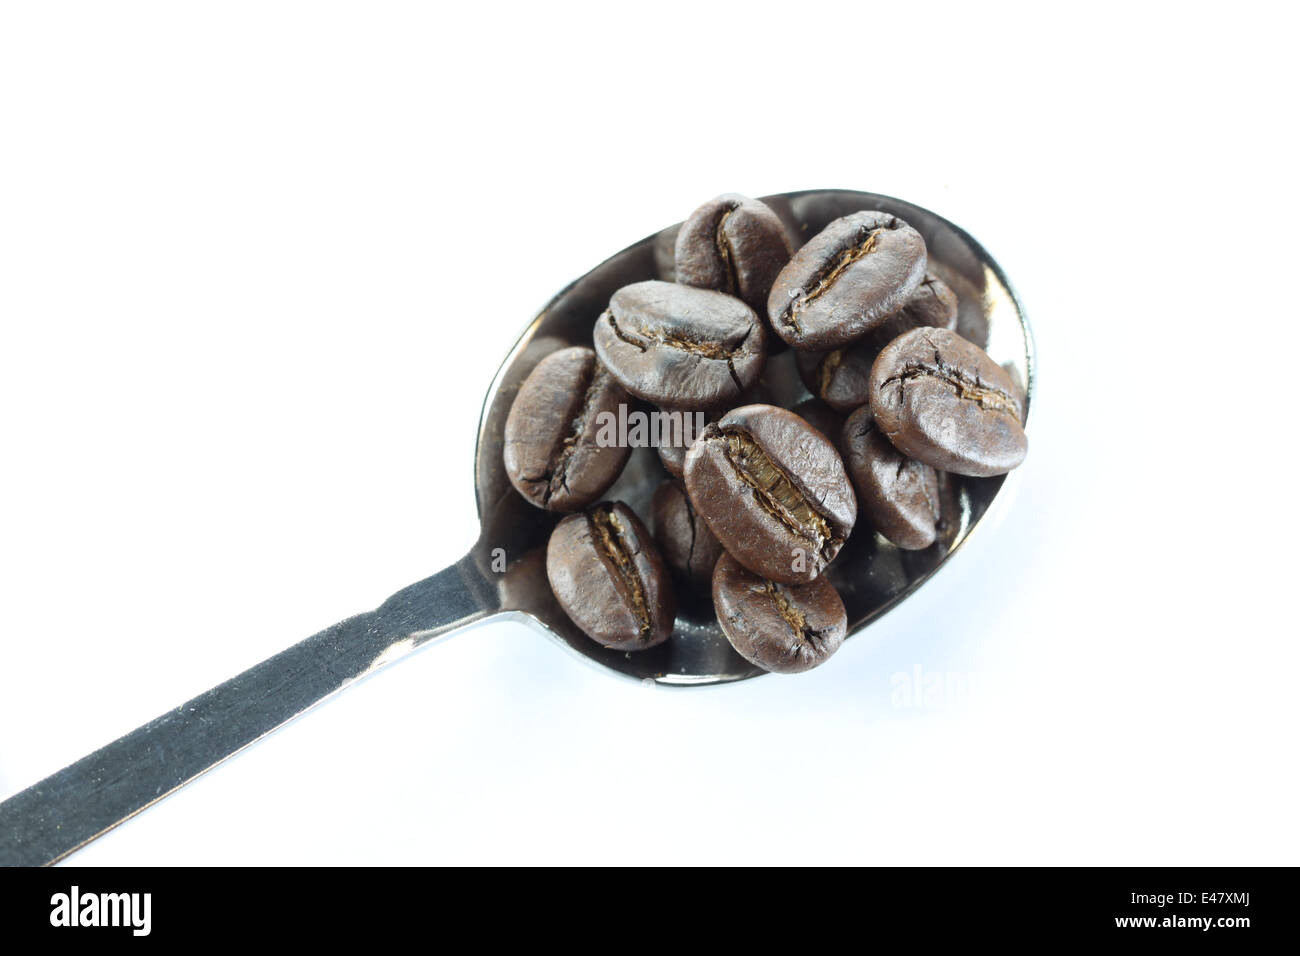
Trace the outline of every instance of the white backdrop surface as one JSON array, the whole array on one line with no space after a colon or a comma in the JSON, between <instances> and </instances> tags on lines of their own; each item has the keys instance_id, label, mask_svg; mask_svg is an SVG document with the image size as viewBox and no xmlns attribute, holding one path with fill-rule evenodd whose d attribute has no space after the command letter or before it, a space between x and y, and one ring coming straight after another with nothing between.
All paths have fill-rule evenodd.
<instances>
[{"instance_id":1,"label":"white backdrop surface","mask_svg":"<svg viewBox=\"0 0 1300 956\"><path fill-rule=\"evenodd\" d=\"M1030 310L1041 364L1029 454L1013 506L921 591L810 674L702 691L650 690L597 673L517 624L489 624L442 642L358 686L72 857L79 864L739 862L1289 864L1297 863L1294 370L1297 353L1293 24L1283 5L1096 5L1072 14L1049 5L573 4L6 4L0 27L0 799L295 641L458 559L475 536L471 463L479 402L500 360L538 306L572 277L718 193L841 187L896 194L969 229L1003 265Z\"/></svg>"}]
</instances>

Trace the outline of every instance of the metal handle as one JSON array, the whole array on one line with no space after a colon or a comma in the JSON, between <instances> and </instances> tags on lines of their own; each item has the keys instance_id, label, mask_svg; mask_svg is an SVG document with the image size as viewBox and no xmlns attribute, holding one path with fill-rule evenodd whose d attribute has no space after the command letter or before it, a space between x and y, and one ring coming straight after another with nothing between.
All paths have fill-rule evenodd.
<instances>
[{"instance_id":1,"label":"metal handle","mask_svg":"<svg viewBox=\"0 0 1300 956\"><path fill-rule=\"evenodd\" d=\"M0 866L51 865L336 693L435 638L488 616L492 611L476 598L472 584L479 574L468 558L391 596L378 610L351 617L289 648L187 702L0 803Z\"/></svg>"}]
</instances>

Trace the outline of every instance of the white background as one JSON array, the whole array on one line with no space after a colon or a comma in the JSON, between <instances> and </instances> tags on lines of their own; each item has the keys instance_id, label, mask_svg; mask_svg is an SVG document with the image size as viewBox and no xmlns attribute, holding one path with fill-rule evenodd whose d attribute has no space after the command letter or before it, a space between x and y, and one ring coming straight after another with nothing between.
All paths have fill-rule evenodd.
<instances>
[{"instance_id":1,"label":"white background","mask_svg":"<svg viewBox=\"0 0 1300 956\"><path fill-rule=\"evenodd\" d=\"M1282 4L942 7L930 4L300 4L5 4L0 33L0 798L263 658L460 557L474 537L471 461L479 402L500 359L537 307L570 278L716 194L840 186L904 196L969 228L1003 264L1026 302L1038 338L1040 374L1029 455L1014 505L931 584L813 673L706 691L649 690L593 671L519 625L491 624L436 645L354 689L82 851L75 863L731 862L1297 864L1296 394L1297 338L1294 27ZM899 707L895 674L970 681L973 691Z\"/></svg>"}]
</instances>

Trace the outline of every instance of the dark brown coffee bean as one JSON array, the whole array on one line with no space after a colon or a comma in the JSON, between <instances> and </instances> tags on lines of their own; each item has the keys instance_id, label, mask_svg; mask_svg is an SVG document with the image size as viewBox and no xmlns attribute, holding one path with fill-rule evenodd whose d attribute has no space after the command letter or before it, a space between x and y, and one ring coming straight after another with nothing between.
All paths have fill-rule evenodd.
<instances>
[{"instance_id":1,"label":"dark brown coffee bean","mask_svg":"<svg viewBox=\"0 0 1300 956\"><path fill-rule=\"evenodd\" d=\"M665 470L674 478L681 479L684 474L685 457L689 447L677 446L660 446L657 450L660 460Z\"/></svg>"},{"instance_id":2,"label":"dark brown coffee bean","mask_svg":"<svg viewBox=\"0 0 1300 956\"><path fill-rule=\"evenodd\" d=\"M777 277L768 300L769 319L774 332L795 348L826 350L840 347L862 336L906 304L924 278L927 260L924 240L916 230L891 214L862 211L834 221L801 248Z\"/></svg>"},{"instance_id":3,"label":"dark brown coffee bean","mask_svg":"<svg viewBox=\"0 0 1300 956\"><path fill-rule=\"evenodd\" d=\"M851 415L844 426L842 445L848 470L853 481L862 515L869 519L875 530L898 547L908 550L919 550L930 546L936 540L940 515L939 476L934 468L903 456L879 430L872 420L870 407L864 405Z\"/></svg>"},{"instance_id":4,"label":"dark brown coffee bean","mask_svg":"<svg viewBox=\"0 0 1300 956\"><path fill-rule=\"evenodd\" d=\"M811 393L839 411L849 413L868 402L870 370L879 352L893 339L911 329L923 326L954 328L957 317L957 298L946 285L928 273L926 278L904 307L861 338L846 346L828 351L796 350L796 366L805 385Z\"/></svg>"},{"instance_id":5,"label":"dark brown coffee bean","mask_svg":"<svg viewBox=\"0 0 1300 956\"><path fill-rule=\"evenodd\" d=\"M879 344L870 336L842 348L826 351L796 351L796 364L804 384L814 396L841 413L851 412L867 402L869 397L868 388L871 365L880 350Z\"/></svg>"},{"instance_id":6,"label":"dark brown coffee bean","mask_svg":"<svg viewBox=\"0 0 1300 956\"><path fill-rule=\"evenodd\" d=\"M672 477L680 479L684 476L685 459L693 438L691 442L663 444L659 445L656 450L665 469ZM718 413L707 413L706 422L716 421ZM694 412L684 412L680 414L692 416L690 420L694 421Z\"/></svg>"},{"instance_id":7,"label":"dark brown coffee bean","mask_svg":"<svg viewBox=\"0 0 1300 956\"><path fill-rule=\"evenodd\" d=\"M870 382L870 407L877 426L903 454L940 470L968 476L987 476L1005 473L1024 461L1028 440L1023 429L1023 399L1012 378L983 351L949 330L921 327L898 337L883 350L873 365Z\"/></svg>"},{"instance_id":8,"label":"dark brown coffee bean","mask_svg":"<svg viewBox=\"0 0 1300 956\"><path fill-rule=\"evenodd\" d=\"M694 440L702 431L699 415L703 415L703 423L716 422L729 408L752 404L775 404L763 378L744 390L738 399L717 410L699 413L694 411L663 408L658 410L661 414L681 416L683 426L682 431L684 442L675 441L659 444L656 449L663 465L670 475L679 479L683 477L686 454ZM771 370L770 363L764 369ZM674 439L677 432L673 431Z\"/></svg>"},{"instance_id":9,"label":"dark brown coffee bean","mask_svg":"<svg viewBox=\"0 0 1300 956\"><path fill-rule=\"evenodd\" d=\"M719 292L651 280L625 286L614 294L607 309L595 323L594 344L601 361L629 392L658 405L679 408L713 409L732 402L761 375L765 358L766 330L756 314L740 300Z\"/></svg>"},{"instance_id":10,"label":"dark brown coffee bean","mask_svg":"<svg viewBox=\"0 0 1300 956\"><path fill-rule=\"evenodd\" d=\"M862 338L853 344L868 343L873 346L876 354L899 335L918 327L931 327L956 330L959 310L958 298L948 285L929 272L904 307L885 319Z\"/></svg>"},{"instance_id":11,"label":"dark brown coffee bean","mask_svg":"<svg viewBox=\"0 0 1300 956\"><path fill-rule=\"evenodd\" d=\"M659 417L658 443L655 448L664 467L673 477L682 477L686 452L700 434L707 423L717 419L717 413L660 408L655 411Z\"/></svg>"},{"instance_id":12,"label":"dark brown coffee bean","mask_svg":"<svg viewBox=\"0 0 1300 956\"><path fill-rule=\"evenodd\" d=\"M959 299L949 286L936 276L928 272L897 317L904 319L906 324L898 329L898 335L913 328L924 326L956 330L959 312ZM888 319L885 326L890 324Z\"/></svg>"},{"instance_id":13,"label":"dark brown coffee bean","mask_svg":"<svg viewBox=\"0 0 1300 956\"><path fill-rule=\"evenodd\" d=\"M1014 398L1021 408L1021 424L1024 425L1026 405L1026 391L1021 372L1014 362L1009 361L1001 365L1011 381Z\"/></svg>"},{"instance_id":14,"label":"dark brown coffee bean","mask_svg":"<svg viewBox=\"0 0 1300 956\"><path fill-rule=\"evenodd\" d=\"M601 502L582 513L566 516L554 529L547 545L546 570L553 593L565 612L588 636L604 646L627 651L641 650L664 642L672 632L675 613L675 599L664 563L646 527L624 503Z\"/></svg>"},{"instance_id":15,"label":"dark brown coffee bean","mask_svg":"<svg viewBox=\"0 0 1300 956\"><path fill-rule=\"evenodd\" d=\"M749 662L775 673L794 673L808 670L825 661L843 644L847 630L846 610L836 589L824 576L802 585L783 584L764 579L742 566L732 555L724 554L717 564L712 580L714 607L723 632L737 652Z\"/></svg>"},{"instance_id":16,"label":"dark brown coffee bean","mask_svg":"<svg viewBox=\"0 0 1300 956\"><path fill-rule=\"evenodd\" d=\"M671 570L696 587L708 588L713 570L724 549L703 520L696 513L680 481L670 479L664 481L656 490L651 505L651 520L660 552Z\"/></svg>"},{"instance_id":17,"label":"dark brown coffee bean","mask_svg":"<svg viewBox=\"0 0 1300 956\"><path fill-rule=\"evenodd\" d=\"M793 412L818 431L839 448L839 442L843 427L845 416L817 398L810 398L794 406Z\"/></svg>"},{"instance_id":18,"label":"dark brown coffee bean","mask_svg":"<svg viewBox=\"0 0 1300 956\"><path fill-rule=\"evenodd\" d=\"M598 361L594 350L584 347L571 347L554 352L541 361L520 387L505 423L503 456L506 472L513 486L531 503L551 511L574 511L596 501L617 478L630 455L630 448L599 445L597 416L602 412L616 413L619 404L629 402L629 396Z\"/></svg>"},{"instance_id":19,"label":"dark brown coffee bean","mask_svg":"<svg viewBox=\"0 0 1300 956\"><path fill-rule=\"evenodd\" d=\"M735 194L725 194L702 204L683 224L676 240L676 280L683 284L723 292L740 298L759 314L765 314L768 297L775 277L791 258L792 249L785 226L775 213L760 201Z\"/></svg>"},{"instance_id":20,"label":"dark brown coffee bean","mask_svg":"<svg viewBox=\"0 0 1300 956\"><path fill-rule=\"evenodd\" d=\"M740 562L761 576L784 583L803 583L816 578L840 550L856 519L856 504L852 487L834 443L793 413L770 405L749 405L728 412L715 424L709 425L688 452L685 471L686 488L697 513L702 515L719 541Z\"/></svg>"}]
</instances>

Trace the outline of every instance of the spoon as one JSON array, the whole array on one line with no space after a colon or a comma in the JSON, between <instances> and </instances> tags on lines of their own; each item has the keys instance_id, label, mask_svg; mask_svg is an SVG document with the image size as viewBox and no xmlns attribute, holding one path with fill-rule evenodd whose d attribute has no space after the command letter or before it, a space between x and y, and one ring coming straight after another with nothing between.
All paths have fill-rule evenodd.
<instances>
[{"instance_id":1,"label":"spoon","mask_svg":"<svg viewBox=\"0 0 1300 956\"><path fill-rule=\"evenodd\" d=\"M504 421L521 383L542 358L561 347L590 343L594 321L620 286L649 278L670 278L675 226L624 249L564 289L532 320L500 368L484 400L475 455L476 498L481 535L467 556L439 573L399 591L373 611L353 616L289 648L152 721L0 803L0 865L47 865L56 862L331 696L432 641L489 619L520 620L602 668L649 684L704 686L752 678L766 673L742 659L725 640L709 609L684 602L669 642L634 654L602 648L576 628L558 606L546 581L544 544L559 516L536 509L514 491L505 474L502 455ZM884 195L840 190L817 190L763 197L795 234L807 240L835 218L864 209L888 210L914 226L926 239L931 270L956 291L960 303L958 332L985 348L1025 388L1027 409L1034 389L1034 347L1027 319L999 266L968 234L930 211ZM826 573L845 601L850 636L915 591L955 553L1003 490L1008 476L979 479L947 476L944 513L951 517L936 544L911 553L861 531L850 539ZM643 516L663 471L653 449L637 448L606 498L623 500ZM777 401L789 405L808 396L794 372L791 351L773 357L765 377Z\"/></svg>"}]
</instances>

